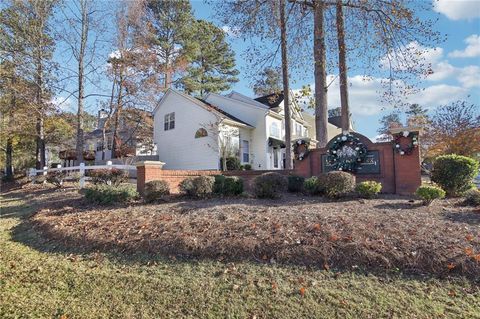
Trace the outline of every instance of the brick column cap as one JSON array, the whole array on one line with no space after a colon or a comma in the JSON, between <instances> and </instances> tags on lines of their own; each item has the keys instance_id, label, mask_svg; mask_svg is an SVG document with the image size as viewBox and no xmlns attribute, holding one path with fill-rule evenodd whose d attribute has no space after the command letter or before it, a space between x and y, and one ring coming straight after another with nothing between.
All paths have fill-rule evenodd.
<instances>
[{"instance_id":1,"label":"brick column cap","mask_svg":"<svg viewBox=\"0 0 480 319\"><path fill-rule=\"evenodd\" d=\"M158 161L141 161L134 164L138 167L145 166L159 166L157 167L162 168L165 164L164 162Z\"/></svg>"}]
</instances>

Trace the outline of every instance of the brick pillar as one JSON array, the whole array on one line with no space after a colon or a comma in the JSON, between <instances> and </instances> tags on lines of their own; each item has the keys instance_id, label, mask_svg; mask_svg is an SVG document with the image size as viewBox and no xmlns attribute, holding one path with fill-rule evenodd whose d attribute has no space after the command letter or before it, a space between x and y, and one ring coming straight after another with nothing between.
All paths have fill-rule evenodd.
<instances>
[{"instance_id":1,"label":"brick pillar","mask_svg":"<svg viewBox=\"0 0 480 319\"><path fill-rule=\"evenodd\" d=\"M136 163L137 171L137 191L142 195L143 195L145 187L146 182L157 179L161 176L161 171L165 163L158 161L144 161Z\"/></svg>"},{"instance_id":2,"label":"brick pillar","mask_svg":"<svg viewBox=\"0 0 480 319\"><path fill-rule=\"evenodd\" d=\"M421 184L421 176L420 153L420 147L415 147L410 155L401 155L395 151L394 154L395 183L396 194L406 195L413 194L416 190Z\"/></svg>"}]
</instances>

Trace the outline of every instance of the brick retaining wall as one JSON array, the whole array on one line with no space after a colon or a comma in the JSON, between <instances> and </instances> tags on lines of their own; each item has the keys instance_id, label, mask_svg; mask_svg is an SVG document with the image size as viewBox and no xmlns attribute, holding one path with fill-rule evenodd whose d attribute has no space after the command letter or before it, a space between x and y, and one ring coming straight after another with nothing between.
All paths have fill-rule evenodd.
<instances>
[{"instance_id":1,"label":"brick retaining wall","mask_svg":"<svg viewBox=\"0 0 480 319\"><path fill-rule=\"evenodd\" d=\"M243 171L228 171L224 172L216 170L163 170L161 165L156 165L152 162L146 162L137 164L137 189L140 194L143 194L145 183L154 180L164 180L168 182L172 193L179 193L179 184L186 178L194 176L210 176L222 174L226 176L234 176L241 177L244 181L244 187L246 191L251 190L253 179L257 176L267 172L274 172L286 175L292 174L294 171L284 170L258 171L259 170Z\"/></svg>"}]
</instances>

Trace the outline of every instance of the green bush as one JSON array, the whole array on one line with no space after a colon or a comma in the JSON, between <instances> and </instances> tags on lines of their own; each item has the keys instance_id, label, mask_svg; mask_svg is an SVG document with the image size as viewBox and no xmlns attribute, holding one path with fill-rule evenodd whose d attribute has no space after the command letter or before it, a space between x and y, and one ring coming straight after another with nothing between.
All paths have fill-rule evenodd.
<instances>
[{"instance_id":1,"label":"green bush","mask_svg":"<svg viewBox=\"0 0 480 319\"><path fill-rule=\"evenodd\" d=\"M128 173L127 171L115 168L109 169L98 169L90 171L89 175L91 178L92 183L96 185L101 184L112 185L116 186L128 180Z\"/></svg>"},{"instance_id":2,"label":"green bush","mask_svg":"<svg viewBox=\"0 0 480 319\"><path fill-rule=\"evenodd\" d=\"M332 198L338 198L343 197L355 190L356 180L354 175L346 172L334 171L326 174L320 179L321 183L324 188L324 192L327 197Z\"/></svg>"},{"instance_id":3,"label":"green bush","mask_svg":"<svg viewBox=\"0 0 480 319\"><path fill-rule=\"evenodd\" d=\"M134 185L119 185L115 186L111 185L106 185L98 184L85 189L85 198L89 201L99 204L103 205L107 205L115 203L120 203L130 201L135 199L139 196Z\"/></svg>"},{"instance_id":4,"label":"green bush","mask_svg":"<svg viewBox=\"0 0 480 319\"><path fill-rule=\"evenodd\" d=\"M480 190L476 189L470 189L472 190L468 190L465 194L464 193L465 199L464 203L467 205L476 206L480 206Z\"/></svg>"},{"instance_id":5,"label":"green bush","mask_svg":"<svg viewBox=\"0 0 480 319\"><path fill-rule=\"evenodd\" d=\"M213 193L226 196L234 196L239 195L243 193L243 179L236 177L228 177L221 175L214 176L215 181L213 188Z\"/></svg>"},{"instance_id":6,"label":"green bush","mask_svg":"<svg viewBox=\"0 0 480 319\"><path fill-rule=\"evenodd\" d=\"M215 180L214 176L199 176L197 177L191 177L187 178L180 183L179 187L182 192L187 195L190 196L202 198L207 196L213 193Z\"/></svg>"},{"instance_id":7,"label":"green bush","mask_svg":"<svg viewBox=\"0 0 480 319\"><path fill-rule=\"evenodd\" d=\"M170 188L168 183L164 180L153 180L155 181L150 181L145 184L144 194L144 198L146 202L153 202L160 199L164 196L170 194Z\"/></svg>"},{"instance_id":8,"label":"green bush","mask_svg":"<svg viewBox=\"0 0 480 319\"><path fill-rule=\"evenodd\" d=\"M374 181L366 181L359 183L356 187L356 191L359 195L360 197L365 198L372 198L376 196L381 190L382 188L382 184L378 182Z\"/></svg>"},{"instance_id":9,"label":"green bush","mask_svg":"<svg viewBox=\"0 0 480 319\"><path fill-rule=\"evenodd\" d=\"M251 164L245 164L244 167L245 170L251 170L252 168Z\"/></svg>"},{"instance_id":10,"label":"green bush","mask_svg":"<svg viewBox=\"0 0 480 319\"><path fill-rule=\"evenodd\" d=\"M474 178L478 173L479 165L476 160L468 157L452 154L450 155L446 155L440 156L435 160L431 177L432 181L441 186L443 190L445 190L447 195L452 196L458 196L470 189Z\"/></svg>"},{"instance_id":11,"label":"green bush","mask_svg":"<svg viewBox=\"0 0 480 319\"><path fill-rule=\"evenodd\" d=\"M303 190L304 182L305 182L305 178L300 176L288 176L288 191L291 192L299 192Z\"/></svg>"},{"instance_id":12,"label":"green bush","mask_svg":"<svg viewBox=\"0 0 480 319\"><path fill-rule=\"evenodd\" d=\"M242 166L240 161L239 158L235 157L227 157L226 162L227 169L228 171L235 170L241 170L241 166ZM220 159L221 168L223 171L223 158Z\"/></svg>"},{"instance_id":13,"label":"green bush","mask_svg":"<svg viewBox=\"0 0 480 319\"><path fill-rule=\"evenodd\" d=\"M439 187L435 186L424 185L419 187L416 191L416 195L422 199L424 204L428 206L429 205L436 199L440 199L445 197L445 191Z\"/></svg>"},{"instance_id":14,"label":"green bush","mask_svg":"<svg viewBox=\"0 0 480 319\"><path fill-rule=\"evenodd\" d=\"M281 193L285 191L287 187L288 182L286 177L280 174L272 172L269 172L255 177L254 182L253 180L254 186L254 194L259 198L270 198L272 199L280 197Z\"/></svg>"},{"instance_id":15,"label":"green bush","mask_svg":"<svg viewBox=\"0 0 480 319\"><path fill-rule=\"evenodd\" d=\"M324 194L325 190L324 183L324 176L326 175L322 175L318 177L317 176L313 176L309 178L306 179L303 186L305 191L311 195L320 195Z\"/></svg>"},{"instance_id":16,"label":"green bush","mask_svg":"<svg viewBox=\"0 0 480 319\"><path fill-rule=\"evenodd\" d=\"M64 179L65 179L66 175L63 171L49 171L46 176L45 180L49 183L54 185L54 186L58 188L62 187Z\"/></svg>"}]
</instances>

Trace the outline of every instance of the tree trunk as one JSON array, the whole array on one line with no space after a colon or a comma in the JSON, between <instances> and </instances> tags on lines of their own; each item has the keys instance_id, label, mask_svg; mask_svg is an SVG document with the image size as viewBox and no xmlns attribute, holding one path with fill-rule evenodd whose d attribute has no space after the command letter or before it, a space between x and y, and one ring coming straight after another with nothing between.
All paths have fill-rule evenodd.
<instances>
[{"instance_id":1,"label":"tree trunk","mask_svg":"<svg viewBox=\"0 0 480 319\"><path fill-rule=\"evenodd\" d=\"M115 153L116 153L118 140L118 131L119 127L120 113L122 108L121 104L122 104L123 81L123 77L124 76L120 75L119 83L119 87L117 101L117 106L116 111L114 115L114 121L113 136L112 140L111 157L112 159L117 157Z\"/></svg>"},{"instance_id":2,"label":"tree trunk","mask_svg":"<svg viewBox=\"0 0 480 319\"><path fill-rule=\"evenodd\" d=\"M279 4L280 14L281 44L282 66L283 89L284 101L285 127L286 161L285 165L285 169L291 169L292 167L291 149L292 145L291 140L291 121L289 88L288 67L287 37L286 24L287 23L285 15L285 0L280 0L280 6Z\"/></svg>"},{"instance_id":3,"label":"tree trunk","mask_svg":"<svg viewBox=\"0 0 480 319\"><path fill-rule=\"evenodd\" d=\"M12 138L10 135L7 139L6 143L5 156L5 176L6 180L13 180L13 164L12 166L13 160L12 162L13 156L13 147Z\"/></svg>"},{"instance_id":4,"label":"tree trunk","mask_svg":"<svg viewBox=\"0 0 480 319\"><path fill-rule=\"evenodd\" d=\"M351 130L350 122L350 115L348 97L348 81L346 61L346 55L345 32L344 28L343 5L342 0L337 0L336 11L336 19L337 35L339 55L339 73L340 87L341 109L341 127L343 132L347 132Z\"/></svg>"},{"instance_id":5,"label":"tree trunk","mask_svg":"<svg viewBox=\"0 0 480 319\"><path fill-rule=\"evenodd\" d=\"M88 20L88 6L86 1L81 1L80 4L82 17L81 20L81 24L80 45L78 57L78 94L77 117L77 129L76 150L76 154L77 162L79 163L83 162L84 138L84 125L83 121L84 105L84 84L85 80L84 71L84 61L86 45L87 45L89 21Z\"/></svg>"},{"instance_id":6,"label":"tree trunk","mask_svg":"<svg viewBox=\"0 0 480 319\"><path fill-rule=\"evenodd\" d=\"M46 163L45 148L44 123L43 89L43 73L42 60L41 56L36 61L37 65L36 86L36 101L37 111L38 115L36 121L36 169L43 169Z\"/></svg>"},{"instance_id":7,"label":"tree trunk","mask_svg":"<svg viewBox=\"0 0 480 319\"><path fill-rule=\"evenodd\" d=\"M36 126L36 136L37 134L36 141L36 168L39 169L43 169L46 163L45 147L44 126L44 121L43 116L39 116L37 119Z\"/></svg>"},{"instance_id":8,"label":"tree trunk","mask_svg":"<svg viewBox=\"0 0 480 319\"><path fill-rule=\"evenodd\" d=\"M10 131L7 138L5 152L5 176L7 180L13 180L14 175L13 172L13 139ZM12 76L11 82L13 90L12 91L12 95L10 108L8 116L9 116L8 122L9 130L10 130L15 126L14 119L14 112L16 109L16 99L15 76Z\"/></svg>"},{"instance_id":9,"label":"tree trunk","mask_svg":"<svg viewBox=\"0 0 480 319\"><path fill-rule=\"evenodd\" d=\"M327 126L328 121L327 114L327 96L326 73L326 53L324 27L324 5L323 1L317 0L314 4L314 59L315 63L314 67L315 87L315 115L316 137L318 143L318 147L325 147L328 141Z\"/></svg>"}]
</instances>

